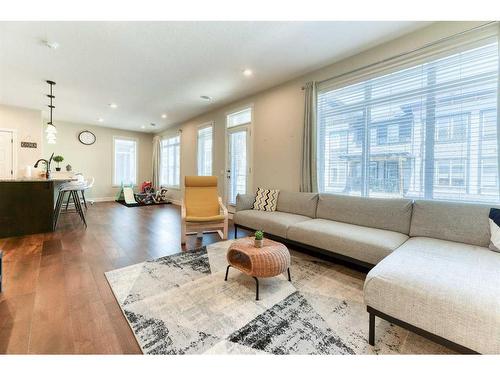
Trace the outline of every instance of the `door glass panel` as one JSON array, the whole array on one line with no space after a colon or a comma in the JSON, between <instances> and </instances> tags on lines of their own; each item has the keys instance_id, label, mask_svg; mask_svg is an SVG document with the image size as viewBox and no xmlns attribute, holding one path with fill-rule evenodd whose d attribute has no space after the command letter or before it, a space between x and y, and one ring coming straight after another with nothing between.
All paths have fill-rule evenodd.
<instances>
[{"instance_id":1,"label":"door glass panel","mask_svg":"<svg viewBox=\"0 0 500 375\"><path fill-rule=\"evenodd\" d=\"M236 196L239 194L245 194L247 190L248 167L247 164L247 130L242 130L229 133L229 152L228 191L228 203L234 205L236 202Z\"/></svg>"}]
</instances>

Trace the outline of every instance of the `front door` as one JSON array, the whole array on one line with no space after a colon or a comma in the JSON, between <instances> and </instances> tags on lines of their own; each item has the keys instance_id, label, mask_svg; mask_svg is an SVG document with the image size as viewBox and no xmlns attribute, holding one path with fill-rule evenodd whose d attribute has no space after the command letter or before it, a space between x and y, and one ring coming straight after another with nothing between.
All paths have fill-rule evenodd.
<instances>
[{"instance_id":1,"label":"front door","mask_svg":"<svg viewBox=\"0 0 500 375\"><path fill-rule=\"evenodd\" d=\"M226 183L227 201L228 205L235 205L237 194L246 194L248 190L249 172L249 140L249 131L248 127L237 127L239 128L229 129L227 135L228 152L226 166Z\"/></svg>"},{"instance_id":2,"label":"front door","mask_svg":"<svg viewBox=\"0 0 500 375\"><path fill-rule=\"evenodd\" d=\"M0 178L2 179L13 178L13 133L10 131L6 131L0 130Z\"/></svg>"}]
</instances>

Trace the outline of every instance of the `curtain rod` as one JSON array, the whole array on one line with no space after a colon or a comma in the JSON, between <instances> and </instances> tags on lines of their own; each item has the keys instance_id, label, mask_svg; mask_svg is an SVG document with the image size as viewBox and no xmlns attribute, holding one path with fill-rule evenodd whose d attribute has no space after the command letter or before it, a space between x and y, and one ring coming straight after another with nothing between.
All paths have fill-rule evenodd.
<instances>
[{"instance_id":1,"label":"curtain rod","mask_svg":"<svg viewBox=\"0 0 500 375\"><path fill-rule=\"evenodd\" d=\"M388 58L384 59L378 61L355 69L317 82L319 84L332 80L364 70L371 67L391 61L422 50L428 48L432 46L471 32L487 27L498 22L499 21L491 21L486 23L472 28L437 40L424 45L418 48L395 55ZM305 89L304 85L301 90Z\"/></svg>"}]
</instances>

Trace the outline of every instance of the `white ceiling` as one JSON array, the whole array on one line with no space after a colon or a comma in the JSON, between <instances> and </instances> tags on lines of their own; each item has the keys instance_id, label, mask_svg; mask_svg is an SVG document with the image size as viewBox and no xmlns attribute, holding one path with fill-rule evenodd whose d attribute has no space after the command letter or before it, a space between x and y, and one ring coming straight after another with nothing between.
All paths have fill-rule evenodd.
<instances>
[{"instance_id":1,"label":"white ceiling","mask_svg":"<svg viewBox=\"0 0 500 375\"><path fill-rule=\"evenodd\" d=\"M191 22L0 22L0 103L36 109L43 109L46 117L48 86L45 79L54 80L57 84L54 89L56 97L54 119L141 131L141 126L146 125L145 131L157 131L222 105L283 82L424 26L428 22L340 22ZM58 49L49 49L42 40L60 43ZM248 67L255 73L250 78L243 76L242 71ZM200 100L200 94L213 97L212 103ZM118 109L110 109L108 103L118 103ZM167 119L160 118L162 113L168 113ZM149 123L157 123L157 128L150 127ZM99 124L98 118L105 120Z\"/></svg>"}]
</instances>

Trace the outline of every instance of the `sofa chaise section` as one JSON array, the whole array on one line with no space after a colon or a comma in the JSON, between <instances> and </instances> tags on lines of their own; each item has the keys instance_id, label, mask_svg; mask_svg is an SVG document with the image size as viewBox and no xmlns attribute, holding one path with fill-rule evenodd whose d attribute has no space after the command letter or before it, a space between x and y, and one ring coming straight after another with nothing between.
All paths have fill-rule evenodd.
<instances>
[{"instance_id":1,"label":"sofa chaise section","mask_svg":"<svg viewBox=\"0 0 500 375\"><path fill-rule=\"evenodd\" d=\"M460 352L500 353L500 254L487 249L489 240L488 213L491 206L428 201L417 201L414 205L410 233L413 237L374 267L367 275L364 288L364 299L370 313L370 343L374 344L374 316L378 316L425 336Z\"/></svg>"},{"instance_id":2,"label":"sofa chaise section","mask_svg":"<svg viewBox=\"0 0 500 375\"><path fill-rule=\"evenodd\" d=\"M366 305L389 316L399 320L463 347L454 349L465 352L467 348L480 353L500 353L500 256L487 248L461 243L422 237L416 237L409 240L370 271L366 279L364 289L364 297Z\"/></svg>"}]
</instances>

